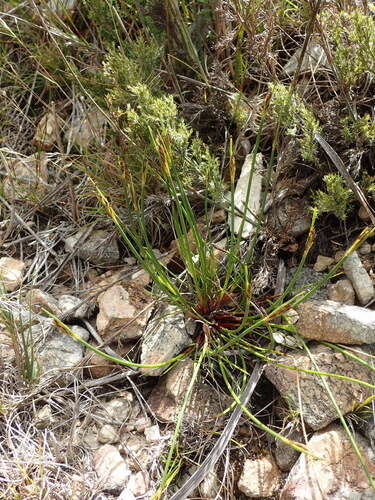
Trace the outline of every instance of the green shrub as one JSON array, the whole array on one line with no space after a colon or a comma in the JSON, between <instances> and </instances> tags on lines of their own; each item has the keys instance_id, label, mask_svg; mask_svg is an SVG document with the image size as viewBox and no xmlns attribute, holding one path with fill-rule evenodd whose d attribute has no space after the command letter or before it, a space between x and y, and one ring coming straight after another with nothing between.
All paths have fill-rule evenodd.
<instances>
[{"instance_id":1,"label":"green shrub","mask_svg":"<svg viewBox=\"0 0 375 500\"><path fill-rule=\"evenodd\" d=\"M107 95L111 110L124 111L132 97L132 92L129 91L129 87L141 84L147 84L151 89L156 90L160 85L160 79L155 70L160 66L163 47L151 40L146 41L143 37L139 37L136 41L127 44L122 48L113 48L109 50L103 65L104 71L104 75L107 79L111 90Z\"/></svg>"},{"instance_id":2,"label":"green shrub","mask_svg":"<svg viewBox=\"0 0 375 500\"><path fill-rule=\"evenodd\" d=\"M155 181L162 173L167 163L183 180L184 187L206 188L212 195L216 195L221 185L218 161L210 152L208 146L196 136L193 136L192 130L178 115L177 108L172 96L154 96L145 84L140 84L128 87L131 97L131 102L124 111L124 115L126 124L124 130L128 138L126 152L128 168L142 179L142 184L150 190L155 190ZM168 159L163 161L163 154L168 154Z\"/></svg>"},{"instance_id":3,"label":"green shrub","mask_svg":"<svg viewBox=\"0 0 375 500\"><path fill-rule=\"evenodd\" d=\"M365 114L365 115L355 120L349 117L345 118L342 122L343 128L343 135L345 139L349 142L354 142L358 144L367 144L371 145L375 144L375 121L369 114Z\"/></svg>"},{"instance_id":4,"label":"green shrub","mask_svg":"<svg viewBox=\"0 0 375 500\"><path fill-rule=\"evenodd\" d=\"M83 0L83 5L87 11L87 18L95 27L99 38L102 44L106 46L109 46L119 41L122 32L121 21L129 12L129 8L128 4L120 0L106 0L102 1L92 0Z\"/></svg>"},{"instance_id":5,"label":"green shrub","mask_svg":"<svg viewBox=\"0 0 375 500\"><path fill-rule=\"evenodd\" d=\"M359 79L367 72L374 75L375 69L375 21L373 17L362 12L357 9L350 12L340 12L335 15L331 13L325 12L322 16L322 24L325 32L328 38L334 45L334 64L339 78L345 85L352 86L357 84Z\"/></svg>"},{"instance_id":6,"label":"green shrub","mask_svg":"<svg viewBox=\"0 0 375 500\"><path fill-rule=\"evenodd\" d=\"M157 70L160 66L164 48L152 40L139 36L137 40L124 43L122 47L109 49L103 64L103 80L108 90L105 96L105 105L118 133L109 132L107 139L108 151L103 154L93 155L90 163L86 162L84 168L114 206L140 211L140 199L163 191L163 175L175 172L182 178L184 188L203 189L207 190L208 194L216 198L221 195L222 187L218 160L214 157L209 148L193 131L179 115L173 96L161 93L162 82ZM165 172L167 167L172 172Z\"/></svg>"},{"instance_id":7,"label":"green shrub","mask_svg":"<svg viewBox=\"0 0 375 500\"><path fill-rule=\"evenodd\" d=\"M340 220L345 220L351 208L351 204L354 198L353 192L348 188L346 187L345 182L341 176L337 174L329 174L323 177L323 180L326 185L326 192L320 190L315 193L314 198L314 202L320 213L329 212L334 213Z\"/></svg>"},{"instance_id":8,"label":"green shrub","mask_svg":"<svg viewBox=\"0 0 375 500\"><path fill-rule=\"evenodd\" d=\"M320 129L319 124L311 110L307 108L300 97L292 93L290 88L282 84L277 83L275 84L268 84L272 93L270 104L271 113L272 117L285 132L287 135L294 136L298 138L300 153L305 160L313 162L317 160L316 154L317 148L314 140L315 134Z\"/></svg>"}]
</instances>

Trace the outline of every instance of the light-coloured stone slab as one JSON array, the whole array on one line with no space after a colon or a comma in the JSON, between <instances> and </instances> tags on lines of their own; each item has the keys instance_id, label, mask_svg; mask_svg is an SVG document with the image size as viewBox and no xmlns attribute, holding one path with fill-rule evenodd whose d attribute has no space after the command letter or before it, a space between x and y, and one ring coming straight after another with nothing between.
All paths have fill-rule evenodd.
<instances>
[{"instance_id":1,"label":"light-coloured stone slab","mask_svg":"<svg viewBox=\"0 0 375 500\"><path fill-rule=\"evenodd\" d=\"M309 300L299 306L299 319L296 325L298 333L304 338L312 340L321 340L331 342L346 344L354 344L358 345L375 343L375 311L358 306L342 304L329 300L325 301Z\"/></svg>"},{"instance_id":2,"label":"light-coloured stone slab","mask_svg":"<svg viewBox=\"0 0 375 500\"><path fill-rule=\"evenodd\" d=\"M337 412L328 394L321 377L317 374L298 371L297 369L316 370L315 366L306 353L293 352L288 356L277 357L274 362L296 368L290 369L270 364L265 367L265 374L277 389L283 399L287 401L289 406L299 412L303 419L312 429L317 430L324 428L338 418ZM371 369L326 346L318 345L311 345L310 352L320 372L336 374L360 380L369 384L373 384L373 373ZM328 376L325 379L329 385L331 391L340 410L344 415L352 410L355 402L362 402L368 397L372 395L372 389L355 382ZM367 346L356 348L354 354L366 361L370 360L369 355L374 355L374 349Z\"/></svg>"},{"instance_id":3,"label":"light-coloured stone slab","mask_svg":"<svg viewBox=\"0 0 375 500\"><path fill-rule=\"evenodd\" d=\"M344 430L341 426L334 424L321 431L314 434L307 445L310 452L320 459L316 459L306 454L302 454L288 476L286 483L280 495L280 500L370 500L375 498L375 494L369 483L364 470ZM365 438L356 433L355 439L370 475L375 476L375 455Z\"/></svg>"},{"instance_id":4,"label":"light-coloured stone slab","mask_svg":"<svg viewBox=\"0 0 375 500\"><path fill-rule=\"evenodd\" d=\"M240 478L238 482L238 487L240 491L250 498L260 498L271 497L276 492L279 487L281 476L280 472L274 460L270 454L256 459L246 459L244 465Z\"/></svg>"},{"instance_id":5,"label":"light-coloured stone slab","mask_svg":"<svg viewBox=\"0 0 375 500\"><path fill-rule=\"evenodd\" d=\"M259 212L262 186L263 166L263 157L261 153L257 153L254 160L254 154L247 155L241 171L240 177L237 182L234 194L234 203L236 208L242 212L247 220L245 220L242 233L242 238L250 238L256 227L256 218ZM243 219L243 215L234 215L234 230L235 234L239 234L240 229ZM248 202L246 207L246 201L249 190Z\"/></svg>"},{"instance_id":6,"label":"light-coloured stone slab","mask_svg":"<svg viewBox=\"0 0 375 500\"><path fill-rule=\"evenodd\" d=\"M343 268L347 276L352 283L359 301L363 305L367 304L375 295L375 290L374 285L369 275L363 265L359 257L357 252L353 251L351 255L347 257L343 264Z\"/></svg>"}]
</instances>

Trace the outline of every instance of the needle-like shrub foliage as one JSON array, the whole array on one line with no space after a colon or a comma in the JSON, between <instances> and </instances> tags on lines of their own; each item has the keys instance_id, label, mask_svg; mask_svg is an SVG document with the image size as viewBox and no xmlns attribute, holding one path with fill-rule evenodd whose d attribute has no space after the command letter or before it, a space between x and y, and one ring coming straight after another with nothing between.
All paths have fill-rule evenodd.
<instances>
[{"instance_id":1,"label":"needle-like shrub foliage","mask_svg":"<svg viewBox=\"0 0 375 500\"><path fill-rule=\"evenodd\" d=\"M326 186L326 191L319 190L315 194L315 203L320 213L330 212L337 216L340 220L345 220L351 208L354 197L353 193L350 189L346 187L344 180L338 174L329 174L324 176L323 180Z\"/></svg>"}]
</instances>

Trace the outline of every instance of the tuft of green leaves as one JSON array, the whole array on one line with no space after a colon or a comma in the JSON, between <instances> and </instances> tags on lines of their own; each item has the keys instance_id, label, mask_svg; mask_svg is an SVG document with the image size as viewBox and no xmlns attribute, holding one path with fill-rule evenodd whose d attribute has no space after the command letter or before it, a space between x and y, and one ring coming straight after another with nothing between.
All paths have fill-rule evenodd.
<instances>
[{"instance_id":1,"label":"tuft of green leaves","mask_svg":"<svg viewBox=\"0 0 375 500\"><path fill-rule=\"evenodd\" d=\"M210 152L207 146L197 136L193 137L191 128L179 117L176 104L171 96L154 97L147 87L142 84L129 88L135 100L135 106L129 106L126 113L128 125L126 131L140 153L139 148L144 147L145 149L142 154L150 154L149 159L154 156L156 151L168 142L170 146L169 152L171 168L175 169L184 180L184 185L187 186L194 182L197 186L209 184L211 192L219 182L218 162Z\"/></svg>"},{"instance_id":2,"label":"tuft of green leaves","mask_svg":"<svg viewBox=\"0 0 375 500\"><path fill-rule=\"evenodd\" d=\"M122 48L111 48L107 54L103 66L103 72L108 81L111 91L107 94L108 101L112 110L119 109L126 109L128 103L132 96L129 87L141 84L147 85L154 90L158 88L160 84L160 79L155 70L160 64L163 51L163 46L159 44L153 39L147 40L141 36L134 41L127 43Z\"/></svg>"},{"instance_id":3,"label":"tuft of green leaves","mask_svg":"<svg viewBox=\"0 0 375 500\"><path fill-rule=\"evenodd\" d=\"M361 144L366 143L370 145L375 145L375 121L369 114L365 114L365 115L355 120L349 117L345 118L342 122L343 128L343 135L346 141L351 142L356 142L357 144Z\"/></svg>"},{"instance_id":4,"label":"tuft of green leaves","mask_svg":"<svg viewBox=\"0 0 375 500\"><path fill-rule=\"evenodd\" d=\"M182 179L184 188L206 189L212 197L220 197L223 190L218 160L211 152L209 146L193 133L193 129L180 117L173 96L161 93L162 81L156 70L160 66L164 48L153 39L145 38L141 35L135 40L122 43L121 47L110 47L103 63L103 79L108 90L105 96L105 106L116 125L121 138L121 148L114 139L110 151L116 151L116 157L111 161L110 176L106 175L108 168L108 162L106 158L99 159L86 169L106 196L118 207L120 202L123 207L139 210L139 201L143 195L152 195L163 191L163 179L172 172L177 172Z\"/></svg>"},{"instance_id":5,"label":"tuft of green leaves","mask_svg":"<svg viewBox=\"0 0 375 500\"><path fill-rule=\"evenodd\" d=\"M249 113L250 111L248 106L242 93L240 92L234 92L230 97L228 101L230 112L233 120L236 124L239 129L245 127L249 118Z\"/></svg>"},{"instance_id":6,"label":"tuft of green leaves","mask_svg":"<svg viewBox=\"0 0 375 500\"><path fill-rule=\"evenodd\" d=\"M325 12L321 18L325 33L334 46L334 64L339 78L345 85L354 86L365 73L374 74L375 70L375 21L373 16L365 14L360 9L356 9L351 12L341 11L332 16L332 13Z\"/></svg>"},{"instance_id":7,"label":"tuft of green leaves","mask_svg":"<svg viewBox=\"0 0 375 500\"><path fill-rule=\"evenodd\" d=\"M353 192L346 186L343 178L337 174L329 174L323 177L323 180L326 186L326 192L320 190L315 193L314 198L314 202L319 212L319 213L330 212L340 219L345 220L352 206L352 202L354 198Z\"/></svg>"},{"instance_id":8,"label":"tuft of green leaves","mask_svg":"<svg viewBox=\"0 0 375 500\"><path fill-rule=\"evenodd\" d=\"M291 88L279 83L273 83L268 85L272 93L270 104L272 118L276 121L280 128L284 130L287 135L297 137L301 156L308 161L317 162L317 149L314 138L316 133L320 130L319 123L312 112L298 95L294 94Z\"/></svg>"},{"instance_id":9,"label":"tuft of green leaves","mask_svg":"<svg viewBox=\"0 0 375 500\"><path fill-rule=\"evenodd\" d=\"M9 338L15 354L15 362L18 369L26 382L30 383L36 380L39 374L35 354L31 315L28 318L23 315L20 308L12 302L7 300L6 292L0 276L0 319L4 332Z\"/></svg>"},{"instance_id":10,"label":"tuft of green leaves","mask_svg":"<svg viewBox=\"0 0 375 500\"><path fill-rule=\"evenodd\" d=\"M127 87L126 91L129 96L127 106L120 107L119 94L116 89L108 95L109 105L119 122L126 135L126 151L124 151L125 162L134 180L133 184L151 194L160 186L160 179L170 174L169 170L175 170L183 180L184 187L205 188L213 196L219 195L222 190L218 159L210 152L209 148L198 136L194 136L192 130L183 119L179 117L177 107L172 96L162 95L158 96L153 94L147 85L139 83Z\"/></svg>"}]
</instances>

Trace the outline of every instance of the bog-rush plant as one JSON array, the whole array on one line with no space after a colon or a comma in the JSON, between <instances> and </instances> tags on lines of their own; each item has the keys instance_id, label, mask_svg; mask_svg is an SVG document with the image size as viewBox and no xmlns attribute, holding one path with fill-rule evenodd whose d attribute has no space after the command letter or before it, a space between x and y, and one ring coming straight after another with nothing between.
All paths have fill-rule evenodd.
<instances>
[{"instance_id":1,"label":"bog-rush plant","mask_svg":"<svg viewBox=\"0 0 375 500\"><path fill-rule=\"evenodd\" d=\"M190 203L187 192L171 162L170 142L161 136L153 136L153 144L160 161L159 178L172 202L172 225L184 271L180 274L176 274L166 267L155 254L147 233L146 223L141 214L137 232L124 225L105 196L96 185L98 197L106 212L113 222L126 245L141 265L150 275L163 300L177 306L186 316L196 320L197 326L194 343L180 358L189 354L195 357L198 366L183 402L169 452L159 494L164 490L178 470L177 437L182 424L184 410L187 406L190 394L204 360L210 365L213 360L217 363L226 389L234 400L229 410L240 403L240 396L251 372L252 359L259 359L266 363L273 363L273 331L283 329L287 332L297 334L293 326L276 323L277 318L309 297L337 273L344 259L375 230L370 228L364 230L344 256L311 290L298 293L294 290L296 281L314 241L314 228L317 212L313 212L312 222L305 249L295 275L282 295L273 299L264 299L261 309L256 305L257 299L252 295L251 272L254 253L243 252L241 247L243 224L238 234L231 231L236 210L233 196L235 177L233 170L230 182L232 195L228 210L228 225L227 244L223 259L217 257L212 239L201 234L194 211ZM298 450L309 453L303 445L292 442L263 423L248 408L242 407L244 413L255 425ZM313 370L300 370L323 378L336 377L352 380L348 377L341 377L333 373L323 373L317 368ZM261 212L256 223L259 230L262 220ZM212 207L207 202L207 221ZM243 213L243 222L248 215L246 207ZM196 252L192 251L191 234L193 239ZM227 354L231 351L237 353L234 358ZM254 169L256 151L252 155ZM247 196L252 187L250 178ZM249 241L249 246L256 245L256 241ZM253 239L259 237L256 230ZM296 369L285 364L285 368ZM366 383L354 380L361 385Z\"/></svg>"},{"instance_id":2,"label":"bog-rush plant","mask_svg":"<svg viewBox=\"0 0 375 500\"><path fill-rule=\"evenodd\" d=\"M159 493L170 483L178 469L177 438L192 389L204 360L214 360L218 364L225 387L233 399L232 409L236 404L240 404L240 396L251 372L252 359L259 359L265 363L274 363L272 345L272 332L277 329L296 334L295 329L289 325L280 325L275 319L308 298L337 273L344 259L370 235L374 233L373 229L365 229L340 261L308 292L293 293L296 280L314 240L315 211L304 254L294 277L281 297L264 302L262 313L254 304L251 292L251 266L239 257L239 237L229 234L224 266L214 255L212 242L202 237L198 229L195 217L186 194L180 182L173 176L167 163L164 167L165 185L174 203L173 212L173 228L179 243L179 251L186 271L180 275L174 275L155 255L147 238L146 228L142 220L139 234L129 233L103 195L98 190L98 196L128 247L143 267L151 276L155 285L162 293L163 300L176 305L188 316L196 320L198 326L194 345L178 359L189 353L195 357L197 363L192 380L182 405L166 463L166 467ZM243 411L255 425L300 451L309 453L305 446L291 441L264 424L244 406ZM312 370L299 370L322 378L337 377L366 385L363 381L340 376L334 373L323 373L316 367ZM188 238L193 233L197 254L192 253ZM235 359L227 355L231 350L237 353ZM277 364L284 367L295 370L292 366ZM169 157L164 150L162 158ZM303 344L305 350L309 353L307 345Z\"/></svg>"},{"instance_id":3,"label":"bog-rush plant","mask_svg":"<svg viewBox=\"0 0 375 500\"><path fill-rule=\"evenodd\" d=\"M165 464L165 469L157 495L161 495L181 466L178 450L178 438L186 408L195 383L203 366L217 365L225 388L234 401L227 411L231 411L240 401L250 375L253 360L258 359L265 363L273 363L273 331L282 329L289 333L296 333L291 325L280 325L275 319L308 298L337 272L344 259L371 234L371 229L365 230L337 264L309 291L294 292L295 284L314 241L314 229L317 211L313 212L312 221L304 252L294 277L280 297L260 299L252 294L252 270L257 242L263 223L264 196L254 224L254 231L244 250L243 235L245 222L249 215L249 200L256 160L262 134L260 128L251 157L251 174L247 187L241 224L238 231L234 231L234 218L240 214L235 202L236 167L231 155L228 160L230 195L225 199L228 216L226 246L219 257L210 230L210 216L217 206L222 206L223 200L214 198L207 188L205 192L205 219L208 229L203 235L189 196L189 180L183 173L199 171L197 156L191 153L189 133L178 151L178 158L184 157L184 169L176 168L176 147L182 137L173 132L176 121L172 118L171 129L166 122L157 126L151 121L147 124L147 112L152 114L152 107L145 107L146 115L141 107L133 106L128 112L128 118L135 128L127 133L140 134L142 144L147 144L148 154L144 156L140 168L145 170L149 179L154 179L170 200L171 214L171 229L177 243L182 272L178 273L167 267L154 252L145 215L145 201L148 194L147 186L142 182L138 198L136 224L129 225L120 217L107 194L102 188L97 178L87 172L103 210L112 221L127 248L151 277L154 286L162 300L175 306L197 323L192 345L186 351L161 364L144 366L148 368L168 366L191 354L196 360L193 376L176 421L175 431ZM247 408L241 407L249 419L258 427L302 452L308 452L305 446L291 441L266 425ZM89 349L123 365L135 368L143 366L128 359L118 359L80 340L68 327L57 320L57 324ZM278 142L274 140L269 163L264 175L266 192L274 166ZM278 127L277 138L285 124L285 108L293 97L283 98L283 113L277 113ZM203 168L200 173L200 184L210 186L211 170ZM322 373L317 370L302 370L323 377L337 377L335 373ZM152 100L151 94L143 86L142 95Z\"/></svg>"},{"instance_id":4,"label":"bog-rush plant","mask_svg":"<svg viewBox=\"0 0 375 500\"><path fill-rule=\"evenodd\" d=\"M233 116L240 130L247 120L246 107L240 106L243 96L250 95L255 81L266 97L251 154L251 169L253 173L258 151L265 150L270 158L264 174L264 195L269 187L283 136L297 137L300 155L307 164L317 162L317 139L321 129L312 106L295 92L299 74L288 87L279 80L275 53L283 50L284 32L300 35L307 20L310 30L305 38L305 50L321 2L300 2L285 0L274 2L232 2L227 12L212 8L212 3L170 0L163 2L165 18L154 24L155 6L147 0L141 2L83 1L83 16L76 12L82 29L77 29L72 15L60 20L32 1L32 9L22 2L22 11L0 16L0 36L6 40L5 61L1 83L17 96L22 93L21 105L36 101L39 107L50 106L42 99L63 99L63 110L68 111L77 94L103 113L111 130L102 149L97 145L73 161L85 165L81 169L89 179L99 202L128 249L150 276L159 299L175 306L197 324L191 347L164 363L144 366L130 359L113 356L78 338L70 328L56 317L56 324L83 345L106 358L132 369L170 367L190 354L195 361L193 374L176 420L175 431L166 457L164 474L155 498L160 498L179 472L184 461L178 443L185 412L200 373L206 369L213 378L218 377L232 401L225 413L243 412L254 425L302 452L309 453L305 445L291 441L264 423L247 406L249 385L260 364L275 363L274 332L281 330L298 338L294 325L278 323L279 317L308 298L338 272L343 260L367 238L374 234L374 228L366 228L336 265L309 290L295 290L296 282L314 242L315 210L303 254L294 276L282 294L276 297L257 297L253 292L253 273L266 200L263 196L250 241L243 238L246 219L255 220L249 209L253 174L248 183L244 206L241 213L235 203L235 185L238 172L230 146L223 162L229 185L229 196L223 200L218 158L181 116L170 88L176 89L181 103L199 88L199 96L208 99L212 90L224 93L223 86L236 96ZM322 16L329 44L333 44L333 64L341 85L348 85L351 92L373 67L373 19L356 11L343 13L330 21ZM178 244L180 270L166 266L154 252L146 215L146 200L155 187L169 200L171 231ZM212 212L224 205L228 215L226 246L218 254L214 235L210 233ZM360 131L366 143L372 144L374 135L371 118L367 109L362 119L352 115L348 123L348 138ZM298 369L325 380L327 392L347 433L351 434L330 392L329 379L334 377L364 385L364 381L320 371L318 365L311 370ZM194 13L203 11L208 20L209 42L196 47ZM19 350L19 360L28 378L32 372L32 363L23 363L22 357L32 352L16 331L12 317L6 316ZM206 232L202 233L191 195L195 188L203 199ZM271 146L261 144L262 128L267 114L276 124ZM120 214L121 201L136 212L131 225ZM335 190L341 204L351 200L339 180ZM116 171L106 156L110 151L119 161ZM240 214L243 218L238 232L234 230L234 221ZM309 354L309 346L298 337L300 346ZM350 438L362 464L366 468L354 441ZM183 74L176 75L174 61ZM354 356L349 350L344 349L345 355ZM42 32L46 43L39 43ZM278 364L292 370L296 367ZM170 74L161 68L173 69Z\"/></svg>"}]
</instances>

